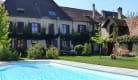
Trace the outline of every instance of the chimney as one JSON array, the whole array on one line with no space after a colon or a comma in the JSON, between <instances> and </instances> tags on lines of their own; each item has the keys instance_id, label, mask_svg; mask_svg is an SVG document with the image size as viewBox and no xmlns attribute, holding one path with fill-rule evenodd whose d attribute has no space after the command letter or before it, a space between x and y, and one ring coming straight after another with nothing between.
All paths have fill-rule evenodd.
<instances>
[{"instance_id":1,"label":"chimney","mask_svg":"<svg viewBox=\"0 0 138 80\"><path fill-rule=\"evenodd\" d=\"M118 9L118 19L122 19L122 8L120 6Z\"/></svg>"},{"instance_id":2,"label":"chimney","mask_svg":"<svg viewBox=\"0 0 138 80\"><path fill-rule=\"evenodd\" d=\"M95 15L96 11L95 8L95 4L92 5L93 9L93 13L92 11L93 15L93 17L92 15L93 19L95 19Z\"/></svg>"}]
</instances>

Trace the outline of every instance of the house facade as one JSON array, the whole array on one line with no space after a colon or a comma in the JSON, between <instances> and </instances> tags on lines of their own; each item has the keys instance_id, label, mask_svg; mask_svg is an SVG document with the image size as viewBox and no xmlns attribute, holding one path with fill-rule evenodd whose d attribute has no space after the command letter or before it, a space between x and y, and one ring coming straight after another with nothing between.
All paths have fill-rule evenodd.
<instances>
[{"instance_id":1,"label":"house facade","mask_svg":"<svg viewBox=\"0 0 138 80\"><path fill-rule=\"evenodd\" d=\"M126 18L122 18L122 9L120 8L118 8L118 18L112 17L111 19L111 17L107 19L106 20L102 25L101 27L102 29L102 38L107 40L106 44L105 42L106 46L105 46L107 49L107 53L109 56L112 52L113 54L113 51L114 49L119 50L115 45L117 43L121 44L125 44L126 48L125 46L124 50L128 50L130 53L132 50L133 44L137 43L138 42L134 42L132 38L132 40L130 39L134 36L137 36L138 34L138 30L137 28L138 24L137 26L138 21L138 17ZM121 48L119 49L123 51L123 48ZM124 41L122 40L125 39Z\"/></svg>"},{"instance_id":2,"label":"house facade","mask_svg":"<svg viewBox=\"0 0 138 80\"><path fill-rule=\"evenodd\" d=\"M9 14L10 29L9 27L10 36L12 39L12 43L11 41L12 46L10 47L15 48L23 48L25 49L30 47L37 43L41 44L42 47L46 48L50 46L54 46L60 48L58 49L62 49L64 47L68 47L73 48L73 44L72 44L71 40L63 39L60 37L59 38L59 33L62 34L66 35L67 34L72 34L73 32L77 32L79 33L89 31L89 32L93 32L95 27L97 27L99 17L101 16L95 9L95 5L93 5L93 13L92 11L77 9L74 8L60 7L52 0L27 0L29 1L23 0L6 0L4 4Z\"/></svg>"}]
</instances>

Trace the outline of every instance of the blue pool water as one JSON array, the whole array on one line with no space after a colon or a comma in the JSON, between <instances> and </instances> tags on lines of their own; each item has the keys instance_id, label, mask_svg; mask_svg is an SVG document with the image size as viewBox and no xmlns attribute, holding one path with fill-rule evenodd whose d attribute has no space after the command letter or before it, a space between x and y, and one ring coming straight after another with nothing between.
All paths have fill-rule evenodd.
<instances>
[{"instance_id":1,"label":"blue pool water","mask_svg":"<svg viewBox=\"0 0 138 80\"><path fill-rule=\"evenodd\" d=\"M124 75L116 74L112 73L104 72L93 70L84 69L70 66L58 64L57 63L45 62L21 62L19 63L10 63L7 65L0 66L0 80L138 80L138 77Z\"/></svg>"}]
</instances>

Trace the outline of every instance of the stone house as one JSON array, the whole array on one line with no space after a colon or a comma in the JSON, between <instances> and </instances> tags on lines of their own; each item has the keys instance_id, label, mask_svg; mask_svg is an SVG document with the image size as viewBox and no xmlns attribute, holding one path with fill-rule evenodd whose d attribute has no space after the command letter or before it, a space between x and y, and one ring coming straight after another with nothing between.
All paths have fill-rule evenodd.
<instances>
[{"instance_id":1,"label":"stone house","mask_svg":"<svg viewBox=\"0 0 138 80\"><path fill-rule=\"evenodd\" d=\"M129 36L138 35L138 27L137 29L138 24L137 26L138 21L138 17L126 18L122 18L123 14L122 16L122 8L118 8L118 18L110 17L107 19L105 21L102 25L101 27L102 29L102 38L108 40L112 39L112 42L107 42L105 47L107 48L107 54L109 55L113 52L113 48L115 48L115 45L116 41L115 41L118 37ZM132 50L132 43L134 42L131 42L131 45L128 41L127 45L129 45L128 48L130 50Z\"/></svg>"},{"instance_id":2,"label":"stone house","mask_svg":"<svg viewBox=\"0 0 138 80\"><path fill-rule=\"evenodd\" d=\"M49 40L48 37L43 38L41 34L42 31L46 33L47 34L55 35L59 33L59 31L63 34L72 34L72 31L79 32L90 31L90 32L94 31L94 29L99 22L100 17L101 15L96 11L95 6L94 4L93 7L93 11L77 9L73 8L63 7L58 6L53 0L12 0L6 0L4 4L9 14L9 18L10 26L9 31L11 34L15 32L18 36L19 37L14 37L16 36L12 35L13 38L11 44L12 42L12 48L24 48L24 49L28 48L37 43L39 43L45 48L46 48L51 45L59 48L60 49L64 46L66 46L72 48L73 46L71 41L69 40L63 40L59 38L61 37L52 38L54 39ZM27 28L28 26L30 34L35 34L34 37L38 37L40 38L35 38L27 37L29 38L24 38L23 34L24 34L26 26ZM16 25L16 29L15 31L15 27ZM28 34L24 35L27 36L27 35Z\"/></svg>"}]
</instances>

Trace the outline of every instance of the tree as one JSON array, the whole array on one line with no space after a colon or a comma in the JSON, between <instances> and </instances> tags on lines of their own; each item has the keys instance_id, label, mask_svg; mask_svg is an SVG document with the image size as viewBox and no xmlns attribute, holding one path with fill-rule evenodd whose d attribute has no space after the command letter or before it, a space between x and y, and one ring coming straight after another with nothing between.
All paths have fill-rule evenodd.
<instances>
[{"instance_id":1,"label":"tree","mask_svg":"<svg viewBox=\"0 0 138 80\"><path fill-rule=\"evenodd\" d=\"M84 46L82 53L82 55L87 56L91 55L92 51L92 48L90 43L85 43Z\"/></svg>"},{"instance_id":2,"label":"tree","mask_svg":"<svg viewBox=\"0 0 138 80\"><path fill-rule=\"evenodd\" d=\"M9 32L8 33L9 25L8 19L9 19L7 15L8 15L7 11L6 11L4 6L2 5L0 5L0 48L9 48L10 46L10 39L8 38Z\"/></svg>"},{"instance_id":3,"label":"tree","mask_svg":"<svg viewBox=\"0 0 138 80\"><path fill-rule=\"evenodd\" d=\"M101 37L101 28L99 26L96 30L95 36L92 36L91 39L93 41L98 44L99 44L100 48L100 54L101 56L101 52L102 44L103 44L105 40Z\"/></svg>"}]
</instances>

